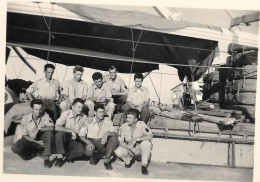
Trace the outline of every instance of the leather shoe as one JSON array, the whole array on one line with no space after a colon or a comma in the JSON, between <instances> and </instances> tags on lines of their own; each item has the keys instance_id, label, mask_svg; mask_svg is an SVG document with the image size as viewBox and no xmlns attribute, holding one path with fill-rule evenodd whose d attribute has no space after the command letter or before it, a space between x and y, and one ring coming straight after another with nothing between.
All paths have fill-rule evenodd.
<instances>
[{"instance_id":1,"label":"leather shoe","mask_svg":"<svg viewBox=\"0 0 260 182\"><path fill-rule=\"evenodd\" d=\"M113 169L111 163L112 162L107 162L109 163L104 163L104 165L106 168L106 170L112 170Z\"/></svg>"},{"instance_id":2,"label":"leather shoe","mask_svg":"<svg viewBox=\"0 0 260 182\"><path fill-rule=\"evenodd\" d=\"M58 158L55 164L55 167L61 167L63 162L62 158Z\"/></svg>"},{"instance_id":3,"label":"leather shoe","mask_svg":"<svg viewBox=\"0 0 260 182\"><path fill-rule=\"evenodd\" d=\"M142 174L147 175L148 173L147 166L142 166L141 168Z\"/></svg>"},{"instance_id":4,"label":"leather shoe","mask_svg":"<svg viewBox=\"0 0 260 182\"><path fill-rule=\"evenodd\" d=\"M49 160L47 159L45 160L44 161L44 167L47 168L51 168L51 164Z\"/></svg>"}]
</instances>

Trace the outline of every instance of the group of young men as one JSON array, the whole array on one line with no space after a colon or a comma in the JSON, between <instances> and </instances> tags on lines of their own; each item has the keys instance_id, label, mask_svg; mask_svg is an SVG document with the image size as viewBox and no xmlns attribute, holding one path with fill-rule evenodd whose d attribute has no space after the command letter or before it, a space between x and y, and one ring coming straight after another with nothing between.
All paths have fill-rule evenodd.
<instances>
[{"instance_id":1,"label":"group of young men","mask_svg":"<svg viewBox=\"0 0 260 182\"><path fill-rule=\"evenodd\" d=\"M53 64L46 64L44 67L45 78L35 81L27 90L27 96L31 102L32 112L24 117L21 122L22 133L23 137L12 146L12 151L16 153L25 160L31 159L41 153L44 159L44 167L50 168L52 165L49 158L52 154L57 154L57 159L54 166L60 167L66 162L73 162L77 159L90 159L90 164L95 165L100 159L104 158L104 165L107 170L113 169L111 163L118 157L125 163L125 167L129 169L135 160L142 160L142 165L141 170L143 174L148 174L147 166L151 155L152 143L152 133L146 124L148 121L150 113L148 108L150 100L149 95L149 90L142 85L143 80L143 76L140 72L134 75L135 86L128 90L124 80L117 76L117 70L113 65L109 69L109 75L104 77L100 72L95 72L92 77L94 83L89 86L86 82L81 79L84 71L83 67L77 65L73 70L74 77L66 82L62 88L59 81L52 78L55 68ZM114 126L112 120L115 110L122 111L126 114L126 121L119 128Z\"/></svg>"}]
</instances>

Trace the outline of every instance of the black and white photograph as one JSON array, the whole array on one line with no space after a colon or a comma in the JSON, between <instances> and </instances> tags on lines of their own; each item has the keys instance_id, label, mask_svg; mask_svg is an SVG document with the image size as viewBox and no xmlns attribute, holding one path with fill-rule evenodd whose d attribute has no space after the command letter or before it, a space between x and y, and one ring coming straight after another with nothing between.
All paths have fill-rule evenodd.
<instances>
[{"instance_id":1,"label":"black and white photograph","mask_svg":"<svg viewBox=\"0 0 260 182\"><path fill-rule=\"evenodd\" d=\"M256 104L257 90L259 20L259 7L252 8L225 6L221 8L185 7L172 4L122 4L121 0L118 4L63 1L15 1L7 0L5 15L6 19L0 27L6 31L3 47L5 55L1 55L4 69L1 79L4 83L3 132L3 175L44 175L48 177L96 177L107 180L116 179L138 180L143 179L155 180L220 181L251 182L255 181L256 150L255 149L257 114Z\"/></svg>"}]
</instances>

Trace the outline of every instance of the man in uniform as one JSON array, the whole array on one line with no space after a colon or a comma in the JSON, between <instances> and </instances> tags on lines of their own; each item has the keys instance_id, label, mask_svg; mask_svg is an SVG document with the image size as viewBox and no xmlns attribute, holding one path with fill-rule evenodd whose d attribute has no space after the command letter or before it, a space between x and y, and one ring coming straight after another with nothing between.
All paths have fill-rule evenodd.
<instances>
[{"instance_id":1,"label":"man in uniform","mask_svg":"<svg viewBox=\"0 0 260 182\"><path fill-rule=\"evenodd\" d=\"M140 120L145 122L146 123L147 123L150 116L149 108L148 108L150 101L149 91L146 87L142 86L143 79L143 75L140 73L136 73L134 76L134 78L135 86L130 89L128 95L127 99L127 103L124 107L124 111L122 112L126 113L130 108L134 108L139 110L139 112L141 112Z\"/></svg>"},{"instance_id":2,"label":"man in uniform","mask_svg":"<svg viewBox=\"0 0 260 182\"><path fill-rule=\"evenodd\" d=\"M88 95L86 103L89 109L89 116L94 116L94 106L96 105L100 105L100 104L105 106L107 114L110 119L114 116L113 115L115 108L115 104L114 104L111 91L109 87L103 83L103 77L101 73L99 72L95 72L92 76L92 78L94 82L89 88Z\"/></svg>"},{"instance_id":3,"label":"man in uniform","mask_svg":"<svg viewBox=\"0 0 260 182\"><path fill-rule=\"evenodd\" d=\"M60 107L62 112L66 111L70 109L75 98L80 98L85 101L86 101L87 94L88 90L88 86L86 82L81 79L83 74L84 70L82 66L76 65L73 70L73 73L74 77L66 82L64 83L62 94L65 100L60 103ZM87 108L85 107L83 107L83 112L86 113L87 113Z\"/></svg>"},{"instance_id":4,"label":"man in uniform","mask_svg":"<svg viewBox=\"0 0 260 182\"><path fill-rule=\"evenodd\" d=\"M124 105L126 103L127 95L128 92L127 87L124 80L117 75L117 69L115 66L111 66L110 68L109 66L109 75L106 75L103 80L104 80L104 84L105 82L107 86L108 85L112 93L112 97L116 105L116 109L117 111L121 111L122 105Z\"/></svg>"},{"instance_id":5,"label":"man in uniform","mask_svg":"<svg viewBox=\"0 0 260 182\"><path fill-rule=\"evenodd\" d=\"M58 112L59 95L61 90L61 86L58 80L52 78L55 68L55 66L51 64L46 64L44 67L45 78L39 79L34 82L26 91L29 99L31 101L35 98L37 98L43 101L43 107L44 109L50 116L55 122L58 117Z\"/></svg>"},{"instance_id":6,"label":"man in uniform","mask_svg":"<svg viewBox=\"0 0 260 182\"><path fill-rule=\"evenodd\" d=\"M105 107L102 105L98 105L96 106L95 107L95 117L94 117L92 122L87 124L87 128L86 126L85 131L87 137L80 137L80 138L86 145L86 150L88 154L92 156L90 160L91 165L92 164L96 164L99 159L101 159L101 157L105 156L104 165L105 166L107 170L112 170L111 159L113 154L119 143L118 138L118 134L116 129L113 125L113 122L108 118L104 118L105 112ZM93 153L94 149L96 149L98 153L98 154Z\"/></svg>"},{"instance_id":7,"label":"man in uniform","mask_svg":"<svg viewBox=\"0 0 260 182\"><path fill-rule=\"evenodd\" d=\"M77 158L84 157L82 156L87 155L84 148L83 144L79 141L79 136L85 136L85 131L84 129L87 122L87 118L86 116L82 111L84 103L83 99L77 98L72 102L72 109L64 112L61 115L59 119L57 119L55 127L56 132L55 137L55 142L56 150L58 155L57 160L54 166L61 167L63 163L63 158L66 153L67 157L66 160L70 162Z\"/></svg>"},{"instance_id":8,"label":"man in uniform","mask_svg":"<svg viewBox=\"0 0 260 182\"><path fill-rule=\"evenodd\" d=\"M129 109L127 113L127 118L126 123L125 123L120 127L119 132L119 139L120 143L118 148L116 149L115 154L124 161L125 165L126 168L130 168L134 161L133 162L133 157L136 156L141 156L142 160L142 166L141 168L142 174L148 174L148 170L147 169L148 163L151 153L152 145L151 141L153 136L150 130L147 126L143 121L138 121L139 113L140 112L136 109Z\"/></svg>"},{"instance_id":9,"label":"man in uniform","mask_svg":"<svg viewBox=\"0 0 260 182\"><path fill-rule=\"evenodd\" d=\"M47 113L43 112L42 107L43 109L43 102L38 99L33 99L30 104L32 108L32 113L28 114L29 115L24 116L21 122L21 133L23 137L16 142L11 148L13 152L18 154L21 158L25 160L29 160L37 156L37 153L43 151L42 155L44 159L44 167L50 168L51 166L49 159L49 157L52 153L52 149L54 142L54 125L51 119Z\"/></svg>"}]
</instances>

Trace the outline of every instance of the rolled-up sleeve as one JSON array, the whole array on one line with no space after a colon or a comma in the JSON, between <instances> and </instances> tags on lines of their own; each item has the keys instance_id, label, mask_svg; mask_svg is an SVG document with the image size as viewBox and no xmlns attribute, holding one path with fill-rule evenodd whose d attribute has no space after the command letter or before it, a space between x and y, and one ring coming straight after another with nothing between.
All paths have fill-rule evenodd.
<instances>
[{"instance_id":1,"label":"rolled-up sleeve","mask_svg":"<svg viewBox=\"0 0 260 182\"><path fill-rule=\"evenodd\" d=\"M86 121L84 124L80 129L78 135L84 137L86 137L87 134L87 130L88 126Z\"/></svg>"},{"instance_id":2,"label":"rolled-up sleeve","mask_svg":"<svg viewBox=\"0 0 260 182\"><path fill-rule=\"evenodd\" d=\"M67 118L67 112L65 112L61 114L60 118L58 118L55 125L64 126L66 122Z\"/></svg>"},{"instance_id":3,"label":"rolled-up sleeve","mask_svg":"<svg viewBox=\"0 0 260 182\"><path fill-rule=\"evenodd\" d=\"M88 98L92 98L94 95L94 89L92 85L90 85L88 90L87 97Z\"/></svg>"},{"instance_id":4,"label":"rolled-up sleeve","mask_svg":"<svg viewBox=\"0 0 260 182\"><path fill-rule=\"evenodd\" d=\"M37 87L37 81L33 83L32 82L32 86L31 84L28 89L25 91L29 93L34 93L36 91Z\"/></svg>"},{"instance_id":5,"label":"rolled-up sleeve","mask_svg":"<svg viewBox=\"0 0 260 182\"><path fill-rule=\"evenodd\" d=\"M27 135L29 135L27 128L27 122L25 117L24 117L21 122L21 134L22 136Z\"/></svg>"}]
</instances>

